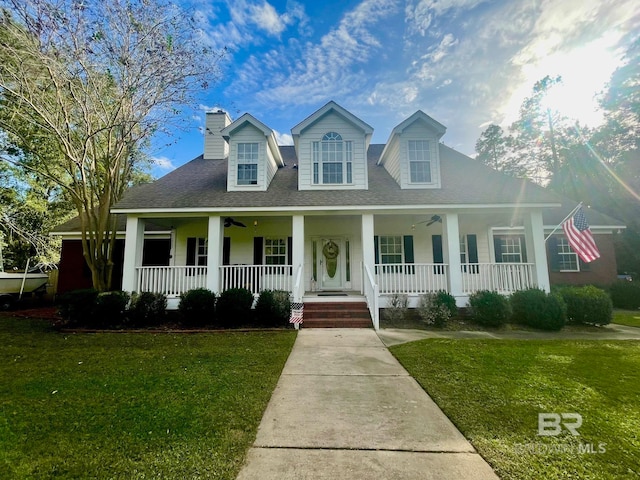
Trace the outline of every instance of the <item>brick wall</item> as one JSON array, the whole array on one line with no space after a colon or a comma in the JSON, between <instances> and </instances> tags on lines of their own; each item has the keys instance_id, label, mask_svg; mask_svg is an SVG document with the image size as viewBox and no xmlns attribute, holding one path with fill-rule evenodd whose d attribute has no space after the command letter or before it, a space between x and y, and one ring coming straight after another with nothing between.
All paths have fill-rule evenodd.
<instances>
[{"instance_id":1,"label":"brick wall","mask_svg":"<svg viewBox=\"0 0 640 480\"><path fill-rule=\"evenodd\" d=\"M617 269L613 238L613 234L596 234L594 238L601 254L600 258L588 264L588 271L572 272L563 272L551 271L551 266L549 261L549 268L550 284L555 285L571 284L574 285L585 285L589 284L601 286L606 286L616 281L617 277Z\"/></svg>"}]
</instances>

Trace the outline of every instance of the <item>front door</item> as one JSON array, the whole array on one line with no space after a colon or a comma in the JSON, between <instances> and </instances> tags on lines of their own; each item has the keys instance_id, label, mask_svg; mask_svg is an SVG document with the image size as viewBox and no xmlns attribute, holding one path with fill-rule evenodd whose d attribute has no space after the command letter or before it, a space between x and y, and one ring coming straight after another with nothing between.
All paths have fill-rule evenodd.
<instances>
[{"instance_id":1,"label":"front door","mask_svg":"<svg viewBox=\"0 0 640 480\"><path fill-rule=\"evenodd\" d=\"M321 238L318 243L319 250L317 258L318 263L317 268L319 275L318 281L320 290L339 290L345 288L345 239L342 237L333 237L329 238Z\"/></svg>"}]
</instances>

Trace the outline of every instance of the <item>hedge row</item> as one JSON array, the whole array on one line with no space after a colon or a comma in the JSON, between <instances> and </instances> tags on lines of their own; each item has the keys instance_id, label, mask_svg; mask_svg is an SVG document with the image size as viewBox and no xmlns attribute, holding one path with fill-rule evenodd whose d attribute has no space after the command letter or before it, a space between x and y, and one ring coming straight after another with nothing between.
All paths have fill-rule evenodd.
<instances>
[{"instance_id":1,"label":"hedge row","mask_svg":"<svg viewBox=\"0 0 640 480\"><path fill-rule=\"evenodd\" d=\"M619 281L610 286L609 290L613 304L617 308L633 310L637 310L640 309L640 282Z\"/></svg>"},{"instance_id":2,"label":"hedge row","mask_svg":"<svg viewBox=\"0 0 640 480\"><path fill-rule=\"evenodd\" d=\"M547 293L539 289L529 289L516 292L509 297L504 296L492 291L478 291L471 295L469 301L469 307L472 319L479 324L490 326L500 326L508 322L525 325L535 328L546 330L560 330L566 323L600 325L605 325L611 322L613 305L607 292L592 286L584 287L567 287L559 289L553 293Z\"/></svg>"},{"instance_id":3,"label":"hedge row","mask_svg":"<svg viewBox=\"0 0 640 480\"><path fill-rule=\"evenodd\" d=\"M253 310L254 297L252 293L245 289L228 289L218 296L213 292L205 289L195 289L181 294L178 309L180 324L189 327L213 327L234 328L245 326L275 327L288 325L291 305L288 292L266 290L261 292ZM66 327L106 328L151 327L167 323L167 299L165 295L146 292L130 294L119 291L100 293L93 289L71 291L59 298L59 310Z\"/></svg>"}]
</instances>

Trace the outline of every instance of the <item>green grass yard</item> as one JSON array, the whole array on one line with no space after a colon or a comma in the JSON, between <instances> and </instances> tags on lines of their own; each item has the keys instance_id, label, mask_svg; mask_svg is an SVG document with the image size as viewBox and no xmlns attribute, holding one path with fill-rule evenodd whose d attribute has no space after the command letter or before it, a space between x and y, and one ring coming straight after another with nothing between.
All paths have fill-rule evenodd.
<instances>
[{"instance_id":1,"label":"green grass yard","mask_svg":"<svg viewBox=\"0 0 640 480\"><path fill-rule=\"evenodd\" d=\"M634 327L640 327L640 310L635 311L629 310L614 310L613 314L613 318L612 322L616 324L624 325Z\"/></svg>"},{"instance_id":2,"label":"green grass yard","mask_svg":"<svg viewBox=\"0 0 640 480\"><path fill-rule=\"evenodd\" d=\"M503 479L599 479L636 479L640 477L640 341L528 341L506 340L449 340L431 339L391 347L391 351L423 387ZM584 418L577 437L565 431L559 436L538 436L538 413L578 413ZM594 452L604 449L604 453L584 453L592 448Z\"/></svg>"},{"instance_id":3,"label":"green grass yard","mask_svg":"<svg viewBox=\"0 0 640 480\"><path fill-rule=\"evenodd\" d=\"M237 474L295 339L295 332L237 332L202 334L62 334L54 332L45 322L0 317L0 478L181 478L233 479Z\"/></svg>"}]
</instances>

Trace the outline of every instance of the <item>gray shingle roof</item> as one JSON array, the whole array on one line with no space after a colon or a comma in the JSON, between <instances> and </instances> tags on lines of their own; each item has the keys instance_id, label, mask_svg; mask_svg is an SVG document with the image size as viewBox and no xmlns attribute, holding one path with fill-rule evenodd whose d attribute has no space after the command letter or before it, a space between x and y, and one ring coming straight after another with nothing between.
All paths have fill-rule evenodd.
<instances>
[{"instance_id":1,"label":"gray shingle roof","mask_svg":"<svg viewBox=\"0 0 640 480\"><path fill-rule=\"evenodd\" d=\"M311 207L331 205L340 206L394 206L494 204L540 204L559 203L558 197L551 192L530 182L505 176L458 152L441 144L440 149L441 179L442 189L403 190L384 168L376 164L385 145L373 144L368 149L369 190L298 190L298 172L295 166L297 160L293 146L280 147L286 166L279 169L267 190L262 192L228 192L226 187L227 177L227 160L205 160L200 156L154 182L134 188L114 207L118 210L159 210L190 208L201 208L206 209L232 207L236 208L273 207Z\"/></svg>"},{"instance_id":2,"label":"gray shingle roof","mask_svg":"<svg viewBox=\"0 0 640 480\"><path fill-rule=\"evenodd\" d=\"M71 233L78 234L81 230L80 216L77 216L64 223L53 228L51 232L60 234L65 233ZM170 227L148 220L145 220L145 232L163 232L170 231ZM124 232L126 229L126 215L122 214L116 214L116 232Z\"/></svg>"},{"instance_id":3,"label":"gray shingle roof","mask_svg":"<svg viewBox=\"0 0 640 480\"><path fill-rule=\"evenodd\" d=\"M135 187L115 207L119 209L155 209L159 211L177 208L260 207L278 206L285 207L299 207L332 205L353 206L448 205L477 204L560 203L562 207L545 209L543 213L544 225L558 225L577 203L524 180L515 179L494 171L474 160L444 145L440 145L442 180L442 189L402 190L385 169L376 164L385 145L372 144L368 151L369 191L352 190L298 191L297 186L298 172L294 167L298 162L293 145L280 147L286 166L279 169L267 192L226 192L227 160L204 160L201 156L152 183ZM592 209L585 209L590 226L624 227L622 222ZM80 230L79 218L77 217L55 228L53 232L76 232ZM166 226L153 224L147 220L147 231L166 231ZM124 231L126 215L117 215L117 231Z\"/></svg>"}]
</instances>

